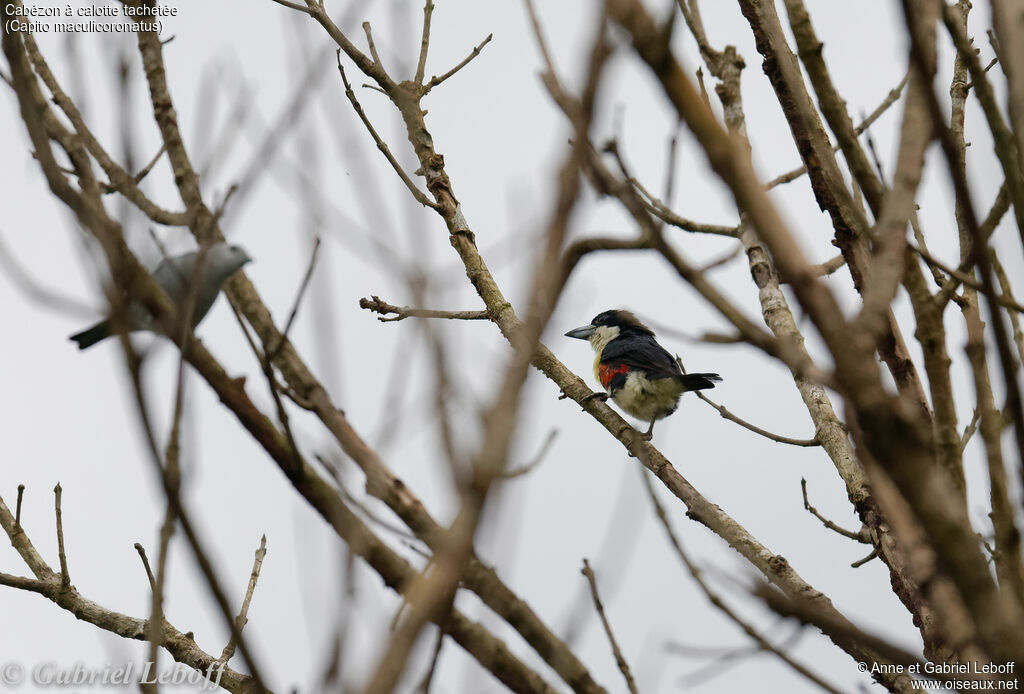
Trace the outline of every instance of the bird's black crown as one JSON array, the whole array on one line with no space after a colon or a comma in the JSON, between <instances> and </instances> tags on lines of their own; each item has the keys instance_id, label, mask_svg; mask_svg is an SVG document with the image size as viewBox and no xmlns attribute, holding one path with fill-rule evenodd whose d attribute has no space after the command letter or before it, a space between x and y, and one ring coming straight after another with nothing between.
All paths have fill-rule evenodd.
<instances>
[{"instance_id":1,"label":"bird's black crown","mask_svg":"<svg viewBox=\"0 0 1024 694\"><path fill-rule=\"evenodd\" d=\"M610 310L598 314L592 321L592 325L597 326L601 326L618 327L621 332L632 332L641 333L653 336L654 332L640 321L632 312L624 310Z\"/></svg>"}]
</instances>

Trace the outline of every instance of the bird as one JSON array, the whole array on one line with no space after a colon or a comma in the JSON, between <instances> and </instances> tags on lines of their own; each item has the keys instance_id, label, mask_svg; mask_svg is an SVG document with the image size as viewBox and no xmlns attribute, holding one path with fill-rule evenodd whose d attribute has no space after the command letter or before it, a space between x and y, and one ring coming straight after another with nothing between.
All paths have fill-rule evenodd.
<instances>
[{"instance_id":1,"label":"bird","mask_svg":"<svg viewBox=\"0 0 1024 694\"><path fill-rule=\"evenodd\" d=\"M594 373L606 392L592 395L605 401L609 396L623 411L638 419L651 422L643 438L649 441L652 437L655 422L675 413L682 393L713 388L723 379L716 373L683 373L677 360L656 341L654 332L640 321L633 313L625 310L608 310L597 315L590 324L568 331L565 336L589 341L597 355L594 364Z\"/></svg>"},{"instance_id":2,"label":"bird","mask_svg":"<svg viewBox=\"0 0 1024 694\"><path fill-rule=\"evenodd\" d=\"M238 270L252 260L242 247L217 241L209 247L203 259L192 309L191 327L195 328L208 312L218 296L225 281ZM163 259L153 273L153 278L175 304L181 309L189 294L189 289L195 275L200 250ZM71 335L69 339L77 343L79 350L84 350L109 337L115 333L109 317L81 332ZM155 330L151 314L141 303L134 301L126 309L127 321L131 331L142 330Z\"/></svg>"}]
</instances>

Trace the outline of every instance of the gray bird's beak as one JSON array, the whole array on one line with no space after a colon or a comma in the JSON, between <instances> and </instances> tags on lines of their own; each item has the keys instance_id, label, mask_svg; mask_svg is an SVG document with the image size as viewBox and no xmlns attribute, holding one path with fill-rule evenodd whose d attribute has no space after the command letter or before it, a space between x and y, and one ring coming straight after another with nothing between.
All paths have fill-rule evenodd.
<instances>
[{"instance_id":1,"label":"gray bird's beak","mask_svg":"<svg viewBox=\"0 0 1024 694\"><path fill-rule=\"evenodd\" d=\"M588 325L577 328L565 333L567 337L587 340L595 332L596 328L592 325Z\"/></svg>"}]
</instances>

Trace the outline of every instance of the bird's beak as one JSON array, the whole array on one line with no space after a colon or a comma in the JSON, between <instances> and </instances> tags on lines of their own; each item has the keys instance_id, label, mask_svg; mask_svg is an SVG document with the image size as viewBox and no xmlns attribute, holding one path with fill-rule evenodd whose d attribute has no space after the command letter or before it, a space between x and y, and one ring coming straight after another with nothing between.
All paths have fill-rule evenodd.
<instances>
[{"instance_id":1,"label":"bird's beak","mask_svg":"<svg viewBox=\"0 0 1024 694\"><path fill-rule=\"evenodd\" d=\"M592 325L588 325L577 328L565 333L567 337L586 340L596 331L596 327Z\"/></svg>"}]
</instances>

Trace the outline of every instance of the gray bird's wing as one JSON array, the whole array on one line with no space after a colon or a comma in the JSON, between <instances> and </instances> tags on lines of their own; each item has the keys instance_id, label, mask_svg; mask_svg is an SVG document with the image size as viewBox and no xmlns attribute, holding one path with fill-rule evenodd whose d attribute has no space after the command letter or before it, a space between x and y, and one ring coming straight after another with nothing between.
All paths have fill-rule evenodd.
<instances>
[{"instance_id":1,"label":"gray bird's wing","mask_svg":"<svg viewBox=\"0 0 1024 694\"><path fill-rule=\"evenodd\" d=\"M211 264L207 258L199 278L194 277L198 252L191 252L181 255L164 259L153 273L154 279L165 292L179 310L183 309L183 303L187 298L190 285L195 281L199 283L196 292L192 312L192 326L195 327L208 311L220 287L211 287Z\"/></svg>"},{"instance_id":2,"label":"gray bird's wing","mask_svg":"<svg viewBox=\"0 0 1024 694\"><path fill-rule=\"evenodd\" d=\"M163 259L153 273L154 280L168 295L175 304L179 304L184 298L193 274L197 257L197 252L191 252L185 254Z\"/></svg>"}]
</instances>

